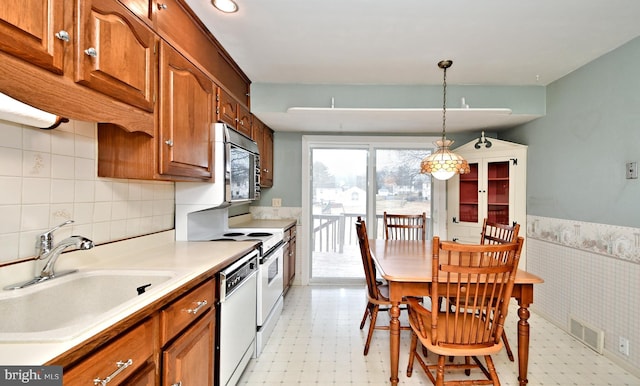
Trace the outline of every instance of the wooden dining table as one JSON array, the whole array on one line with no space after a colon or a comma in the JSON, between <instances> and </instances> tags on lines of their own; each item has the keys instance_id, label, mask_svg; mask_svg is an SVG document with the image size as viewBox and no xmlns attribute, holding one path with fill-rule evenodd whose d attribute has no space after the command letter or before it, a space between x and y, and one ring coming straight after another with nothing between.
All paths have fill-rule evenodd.
<instances>
[{"instance_id":1,"label":"wooden dining table","mask_svg":"<svg viewBox=\"0 0 640 386\"><path fill-rule=\"evenodd\" d=\"M432 254L431 240L422 241L412 240L375 240L371 239L370 244L373 259L380 275L389 283L389 295L392 306L390 310L390 367L391 373L390 380L392 385L397 385L399 381L398 374L399 361L400 337L399 307L403 298L407 296L428 296L432 279ZM528 308L533 302L533 295L534 285L543 282L542 278L522 270L518 270L515 281L512 297L516 299L519 306L517 327L518 331L518 356L519 374L518 379L521 386L527 385L530 326L528 322L530 315Z\"/></svg>"}]
</instances>

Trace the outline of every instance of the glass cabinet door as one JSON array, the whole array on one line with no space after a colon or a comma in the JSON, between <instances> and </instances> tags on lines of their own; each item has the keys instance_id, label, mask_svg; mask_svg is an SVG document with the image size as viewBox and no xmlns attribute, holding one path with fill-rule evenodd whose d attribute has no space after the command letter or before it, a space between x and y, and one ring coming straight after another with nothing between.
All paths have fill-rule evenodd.
<instances>
[{"instance_id":1,"label":"glass cabinet door","mask_svg":"<svg viewBox=\"0 0 640 386\"><path fill-rule=\"evenodd\" d=\"M490 162L487 165L487 217L488 221L503 224L509 224L509 184L510 180L509 171L509 161Z\"/></svg>"},{"instance_id":2,"label":"glass cabinet door","mask_svg":"<svg viewBox=\"0 0 640 386\"><path fill-rule=\"evenodd\" d=\"M459 222L468 222L477 223L479 215L479 163L469 163L470 173L460 175L459 184Z\"/></svg>"}]
</instances>

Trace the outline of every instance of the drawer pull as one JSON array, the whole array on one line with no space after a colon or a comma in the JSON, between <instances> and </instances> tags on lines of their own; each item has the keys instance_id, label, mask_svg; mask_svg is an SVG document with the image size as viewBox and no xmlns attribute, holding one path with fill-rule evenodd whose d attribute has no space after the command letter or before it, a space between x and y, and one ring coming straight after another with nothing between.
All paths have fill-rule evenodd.
<instances>
[{"instance_id":1,"label":"drawer pull","mask_svg":"<svg viewBox=\"0 0 640 386\"><path fill-rule=\"evenodd\" d=\"M182 386L182 382L180 381L176 383L174 383L170 386Z\"/></svg>"},{"instance_id":2,"label":"drawer pull","mask_svg":"<svg viewBox=\"0 0 640 386\"><path fill-rule=\"evenodd\" d=\"M206 300L204 300L196 303L196 307L192 309L188 309L187 312L188 313L196 315L194 314L196 314L204 307L208 304Z\"/></svg>"},{"instance_id":3,"label":"drawer pull","mask_svg":"<svg viewBox=\"0 0 640 386\"><path fill-rule=\"evenodd\" d=\"M120 361L116 362L116 366L118 367L115 371L108 376L103 379L98 378L94 379L94 385L97 385L104 386L108 384L114 378L127 368L133 364L133 360L129 358L126 362Z\"/></svg>"}]
</instances>

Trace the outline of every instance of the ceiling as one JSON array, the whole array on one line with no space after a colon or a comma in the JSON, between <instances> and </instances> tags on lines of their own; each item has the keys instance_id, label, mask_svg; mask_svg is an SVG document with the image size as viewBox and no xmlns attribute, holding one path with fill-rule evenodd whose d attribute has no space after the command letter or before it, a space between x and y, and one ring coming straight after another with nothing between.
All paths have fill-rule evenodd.
<instances>
[{"instance_id":1,"label":"ceiling","mask_svg":"<svg viewBox=\"0 0 640 386\"><path fill-rule=\"evenodd\" d=\"M237 0L239 11L233 14L222 14L212 6L210 0L185 0L230 54L254 84L340 85L357 87L364 85L442 85L442 73L436 64L441 59L451 59L455 63L447 73L447 85L500 86L545 86L640 35L640 1L634 0L452 0L446 1L420 0ZM411 109L331 109L328 101L326 106L316 106L307 113L294 108L307 106L292 104L287 111L263 111L255 114L275 130L316 131L323 127L365 129L367 131L385 131L397 120L414 123L406 126L424 129L426 119L431 129L442 125L442 114ZM451 131L475 130L479 127L499 129L516 125L539 116L512 116L504 113L503 106L492 106L496 108L471 114L460 109L447 110L447 122L452 121ZM257 102L252 91L252 105Z\"/></svg>"}]
</instances>

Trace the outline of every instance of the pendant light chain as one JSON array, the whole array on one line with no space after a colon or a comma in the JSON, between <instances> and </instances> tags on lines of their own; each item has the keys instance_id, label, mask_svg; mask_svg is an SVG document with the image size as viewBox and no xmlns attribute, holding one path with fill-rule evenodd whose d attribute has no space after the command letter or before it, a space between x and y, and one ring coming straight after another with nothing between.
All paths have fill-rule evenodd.
<instances>
[{"instance_id":1,"label":"pendant light chain","mask_svg":"<svg viewBox=\"0 0 640 386\"><path fill-rule=\"evenodd\" d=\"M447 89L446 77L447 67L449 66L444 65L443 68L444 72L443 81L443 108L442 129L442 140L444 143L445 139L446 116L446 87Z\"/></svg>"}]
</instances>

